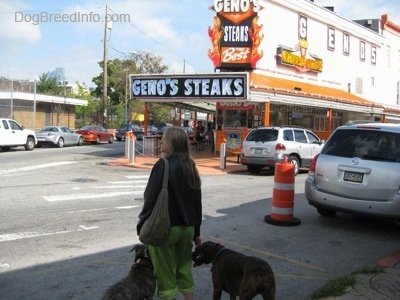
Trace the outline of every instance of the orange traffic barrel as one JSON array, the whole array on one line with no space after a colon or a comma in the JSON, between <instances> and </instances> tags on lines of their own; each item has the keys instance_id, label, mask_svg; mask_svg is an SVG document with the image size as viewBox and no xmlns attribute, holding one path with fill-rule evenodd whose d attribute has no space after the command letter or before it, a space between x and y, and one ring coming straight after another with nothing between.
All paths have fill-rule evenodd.
<instances>
[{"instance_id":1,"label":"orange traffic barrel","mask_svg":"<svg viewBox=\"0 0 400 300\"><path fill-rule=\"evenodd\" d=\"M293 216L294 206L294 188L295 178L294 165L288 162L286 155L284 161L284 163L275 163L274 183L272 204L271 211L270 215L265 216L265 222L275 225L289 226L293 226L300 225L301 221Z\"/></svg>"}]
</instances>

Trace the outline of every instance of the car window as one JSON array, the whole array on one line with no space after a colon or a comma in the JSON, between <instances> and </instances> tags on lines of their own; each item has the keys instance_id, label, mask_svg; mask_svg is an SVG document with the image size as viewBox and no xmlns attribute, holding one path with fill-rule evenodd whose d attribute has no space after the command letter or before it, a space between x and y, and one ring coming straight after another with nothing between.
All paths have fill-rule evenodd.
<instances>
[{"instance_id":1,"label":"car window","mask_svg":"<svg viewBox=\"0 0 400 300\"><path fill-rule=\"evenodd\" d=\"M22 129L17 123L13 121L9 121L11 129L14 130L22 130Z\"/></svg>"},{"instance_id":2,"label":"car window","mask_svg":"<svg viewBox=\"0 0 400 300\"><path fill-rule=\"evenodd\" d=\"M256 129L258 130L254 130L247 136L246 140L249 141L253 141L257 142L260 141L267 142L276 141L278 137L278 133L279 131L275 129Z\"/></svg>"},{"instance_id":3,"label":"car window","mask_svg":"<svg viewBox=\"0 0 400 300\"><path fill-rule=\"evenodd\" d=\"M299 143L307 143L307 139L305 134L303 130L296 130L295 128L294 133L295 137L295 141Z\"/></svg>"},{"instance_id":4,"label":"car window","mask_svg":"<svg viewBox=\"0 0 400 300\"><path fill-rule=\"evenodd\" d=\"M7 121L5 120L3 120L2 123L3 123L3 127L6 129L9 129L9 126Z\"/></svg>"},{"instance_id":5,"label":"car window","mask_svg":"<svg viewBox=\"0 0 400 300\"><path fill-rule=\"evenodd\" d=\"M309 141L309 143L314 144L318 144L319 142L319 138L312 133L307 131L307 133L306 131L307 137Z\"/></svg>"},{"instance_id":6,"label":"car window","mask_svg":"<svg viewBox=\"0 0 400 300\"><path fill-rule=\"evenodd\" d=\"M283 131L283 137L284 141L294 141L294 138L292 129L287 129Z\"/></svg>"},{"instance_id":7,"label":"car window","mask_svg":"<svg viewBox=\"0 0 400 300\"><path fill-rule=\"evenodd\" d=\"M358 157L369 160L391 161L400 162L400 134L392 132L365 130L347 129L345 130L337 130L328 141L322 151L323 154L347 157Z\"/></svg>"}]
</instances>

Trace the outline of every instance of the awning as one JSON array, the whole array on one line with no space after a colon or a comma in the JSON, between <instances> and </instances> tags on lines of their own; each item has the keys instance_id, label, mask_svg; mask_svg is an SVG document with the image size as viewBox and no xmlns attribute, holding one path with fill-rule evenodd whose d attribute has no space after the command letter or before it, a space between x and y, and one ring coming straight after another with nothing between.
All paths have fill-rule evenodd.
<instances>
[{"instance_id":1,"label":"awning","mask_svg":"<svg viewBox=\"0 0 400 300\"><path fill-rule=\"evenodd\" d=\"M383 106L372 101L360 97L351 93L338 89L292 80L284 79L277 77L268 76L254 72L250 73L250 101L257 101L266 102L264 101L287 103L295 105L303 105L337 109L373 113L383 113Z\"/></svg>"},{"instance_id":2,"label":"awning","mask_svg":"<svg viewBox=\"0 0 400 300\"><path fill-rule=\"evenodd\" d=\"M166 102L162 104L164 104L173 107L184 109L190 111L194 111L203 113L214 114L216 113L216 102Z\"/></svg>"}]
</instances>

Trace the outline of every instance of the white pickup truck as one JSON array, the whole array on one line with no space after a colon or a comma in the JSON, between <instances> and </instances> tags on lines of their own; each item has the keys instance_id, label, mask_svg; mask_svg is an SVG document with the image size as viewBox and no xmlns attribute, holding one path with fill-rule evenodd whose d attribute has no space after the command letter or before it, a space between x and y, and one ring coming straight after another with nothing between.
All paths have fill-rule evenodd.
<instances>
[{"instance_id":1,"label":"white pickup truck","mask_svg":"<svg viewBox=\"0 0 400 300\"><path fill-rule=\"evenodd\" d=\"M25 129L25 127L20 125L19 123L12 119L0 118L0 148L4 151L8 151L11 147L24 146L26 150L30 151L34 149L37 144L37 140L35 132L33 130Z\"/></svg>"}]
</instances>

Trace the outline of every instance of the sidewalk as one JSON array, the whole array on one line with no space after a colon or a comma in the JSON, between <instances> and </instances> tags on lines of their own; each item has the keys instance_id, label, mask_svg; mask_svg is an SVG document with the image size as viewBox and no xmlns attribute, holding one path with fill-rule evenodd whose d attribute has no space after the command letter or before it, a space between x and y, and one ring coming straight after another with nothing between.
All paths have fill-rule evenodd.
<instances>
[{"instance_id":1,"label":"sidewalk","mask_svg":"<svg viewBox=\"0 0 400 300\"><path fill-rule=\"evenodd\" d=\"M348 289L342 296L325 298L323 300L375 300L400 299L400 251L389 255L376 262L376 266L383 267L383 273L367 274L362 274L356 275L356 284ZM192 153L194 159L197 167L201 175L219 174L220 175L244 172L248 172L247 167L237 163L237 156L228 155L226 158L226 167L221 169L221 161L220 156L212 152L208 149L201 151L196 151ZM125 166L135 168L151 170L154 164L159 158L140 155L136 155L133 163L130 163L128 158L124 157L116 159L107 163L107 165L116 166Z\"/></svg>"},{"instance_id":2,"label":"sidewalk","mask_svg":"<svg viewBox=\"0 0 400 300\"><path fill-rule=\"evenodd\" d=\"M247 167L238 163L237 162L237 156L228 155L226 158L226 167L221 169L221 160L219 154L216 154L210 151L210 149L206 149L201 151L193 151L192 155L195 161L200 174L221 174L221 175L229 173L247 172ZM158 160L161 157L153 157L141 155L135 155L134 162L130 163L129 159L126 157L118 158L114 160L107 163L109 165L127 166L128 167L151 170L153 166Z\"/></svg>"}]
</instances>

